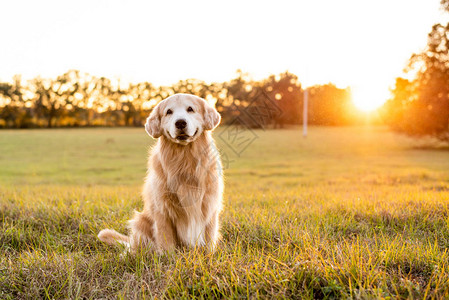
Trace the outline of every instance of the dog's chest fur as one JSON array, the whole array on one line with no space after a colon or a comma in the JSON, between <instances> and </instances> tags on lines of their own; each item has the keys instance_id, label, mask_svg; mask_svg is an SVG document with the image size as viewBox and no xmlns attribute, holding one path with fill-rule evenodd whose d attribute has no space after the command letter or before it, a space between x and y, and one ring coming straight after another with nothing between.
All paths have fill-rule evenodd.
<instances>
[{"instance_id":1,"label":"dog's chest fur","mask_svg":"<svg viewBox=\"0 0 449 300\"><path fill-rule=\"evenodd\" d=\"M186 149L175 155L170 155L171 160L165 160L161 156L161 163L164 170L167 192L171 196L166 198L165 207L171 218L175 227L178 238L181 243L191 246L203 246L206 244L205 235L205 229L208 222L213 211L214 203L210 203L211 199L209 192L217 190L217 163L218 157L212 154L206 149L199 151L195 149L190 150ZM166 151L161 153L167 153L167 149Z\"/></svg>"}]
</instances>

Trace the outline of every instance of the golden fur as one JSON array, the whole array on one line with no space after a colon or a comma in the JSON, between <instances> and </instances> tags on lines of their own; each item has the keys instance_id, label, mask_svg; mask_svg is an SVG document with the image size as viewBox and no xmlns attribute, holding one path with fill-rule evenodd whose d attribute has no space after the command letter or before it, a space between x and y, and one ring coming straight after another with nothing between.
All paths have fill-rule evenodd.
<instances>
[{"instance_id":1,"label":"golden fur","mask_svg":"<svg viewBox=\"0 0 449 300\"><path fill-rule=\"evenodd\" d=\"M102 241L110 244L121 243L128 245L133 252L139 247L151 247L156 250L170 250L178 246L204 246L213 250L218 238L219 214L222 208L223 181L221 164L218 152L210 133L220 122L220 115L202 99L193 95L177 94L166 99L157 105L150 115L145 126L148 133L155 138L159 138L157 143L150 153L148 164L148 171L142 193L144 208L142 212L135 212L134 217L129 222L130 233L129 237L109 229L102 230L98 236ZM185 119L186 127L180 130L177 121Z\"/></svg>"}]
</instances>

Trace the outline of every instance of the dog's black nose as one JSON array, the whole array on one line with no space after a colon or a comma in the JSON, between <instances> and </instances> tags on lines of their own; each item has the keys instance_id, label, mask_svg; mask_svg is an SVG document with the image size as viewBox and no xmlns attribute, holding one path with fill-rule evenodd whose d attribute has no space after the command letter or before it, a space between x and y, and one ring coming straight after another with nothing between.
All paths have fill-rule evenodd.
<instances>
[{"instance_id":1,"label":"dog's black nose","mask_svg":"<svg viewBox=\"0 0 449 300\"><path fill-rule=\"evenodd\" d=\"M176 128L179 129L183 129L185 128L187 124L185 120L183 119L179 119L181 120L177 120L175 123Z\"/></svg>"}]
</instances>

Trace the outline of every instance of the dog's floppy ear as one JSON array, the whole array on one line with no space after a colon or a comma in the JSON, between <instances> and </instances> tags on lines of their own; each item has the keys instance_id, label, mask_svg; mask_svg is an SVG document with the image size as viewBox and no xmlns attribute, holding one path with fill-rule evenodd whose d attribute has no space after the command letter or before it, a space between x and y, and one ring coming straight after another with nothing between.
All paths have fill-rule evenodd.
<instances>
[{"instance_id":1,"label":"dog's floppy ear","mask_svg":"<svg viewBox=\"0 0 449 300\"><path fill-rule=\"evenodd\" d=\"M215 108L211 107L204 99L204 129L207 130L212 130L217 127L221 120L221 116L220 115Z\"/></svg>"},{"instance_id":2,"label":"dog's floppy ear","mask_svg":"<svg viewBox=\"0 0 449 300\"><path fill-rule=\"evenodd\" d=\"M160 105L158 104L152 111L146 121L145 128L146 132L152 137L156 139L157 138L159 138L162 134L161 125L161 121L160 117L159 110Z\"/></svg>"}]
</instances>

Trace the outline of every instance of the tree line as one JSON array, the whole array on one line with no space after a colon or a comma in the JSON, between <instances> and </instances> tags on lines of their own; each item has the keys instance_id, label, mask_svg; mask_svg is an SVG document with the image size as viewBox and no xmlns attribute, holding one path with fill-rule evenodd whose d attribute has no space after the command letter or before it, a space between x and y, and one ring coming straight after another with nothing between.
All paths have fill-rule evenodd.
<instances>
[{"instance_id":1,"label":"tree line","mask_svg":"<svg viewBox=\"0 0 449 300\"><path fill-rule=\"evenodd\" d=\"M103 77L98 77L76 70L71 70L55 78L45 78L37 77L25 82L19 76L15 76L12 82L0 82L0 128L71 127L96 126L142 126L151 110L160 101L176 93L188 93L197 95L213 103L221 114L224 123L232 123L237 119L246 126L256 128L263 127L280 128L302 122L302 109L304 98L304 90L296 75L286 72L256 81L238 69L236 77L228 81L209 83L195 79L182 80L170 86L156 86L148 82L134 83L125 83ZM319 125L350 125L360 121L352 104L349 89L341 89L331 84L313 86L309 88L309 123Z\"/></svg>"}]
</instances>

